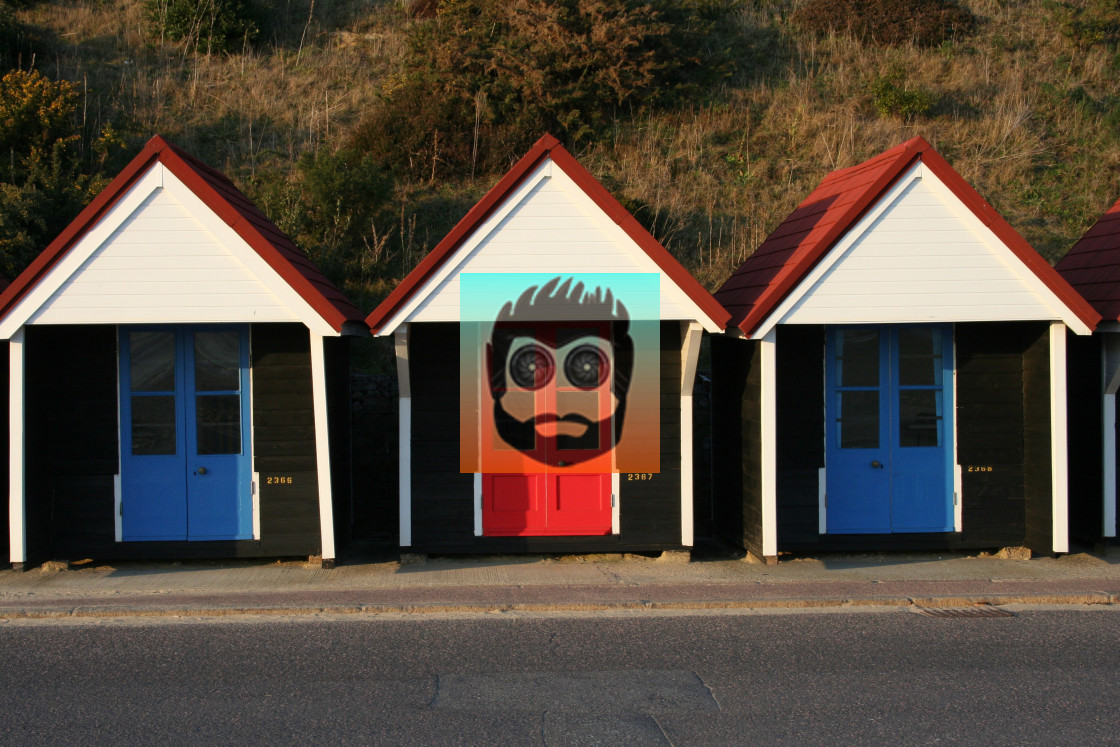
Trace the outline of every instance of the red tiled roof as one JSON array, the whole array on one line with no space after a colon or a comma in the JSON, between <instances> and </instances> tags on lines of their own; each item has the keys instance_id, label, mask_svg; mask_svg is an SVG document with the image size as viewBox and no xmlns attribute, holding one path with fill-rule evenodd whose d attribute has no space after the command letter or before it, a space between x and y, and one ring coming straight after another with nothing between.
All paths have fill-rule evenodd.
<instances>
[{"instance_id":1,"label":"red tiled roof","mask_svg":"<svg viewBox=\"0 0 1120 747\"><path fill-rule=\"evenodd\" d=\"M28 293L155 163L162 163L244 240L336 331L341 331L345 322L363 323L361 313L322 273L295 244L268 219L228 178L157 135L153 137L130 163L0 295L0 318L6 316L23 297Z\"/></svg>"},{"instance_id":2,"label":"red tiled roof","mask_svg":"<svg viewBox=\"0 0 1120 747\"><path fill-rule=\"evenodd\" d=\"M375 334L379 332L472 233L544 160L549 158L571 178L582 190L650 256L661 270L721 329L725 328L730 315L710 294L553 136L545 135L514 166L460 221L452 230L367 318L366 322Z\"/></svg>"},{"instance_id":3,"label":"red tiled roof","mask_svg":"<svg viewBox=\"0 0 1120 747\"><path fill-rule=\"evenodd\" d=\"M1056 268L1066 280L1088 300L1104 319L1111 321L1120 320L1120 201L1117 201L1081 238L1057 264Z\"/></svg>"},{"instance_id":4,"label":"red tiled roof","mask_svg":"<svg viewBox=\"0 0 1120 747\"><path fill-rule=\"evenodd\" d=\"M732 323L748 335L754 332L797 286L813 268L915 162L922 161L984 225L988 227L1079 318L1092 330L1100 318L1089 305L922 137L916 137L858 165L832 172L732 275L714 295L732 313Z\"/></svg>"}]
</instances>

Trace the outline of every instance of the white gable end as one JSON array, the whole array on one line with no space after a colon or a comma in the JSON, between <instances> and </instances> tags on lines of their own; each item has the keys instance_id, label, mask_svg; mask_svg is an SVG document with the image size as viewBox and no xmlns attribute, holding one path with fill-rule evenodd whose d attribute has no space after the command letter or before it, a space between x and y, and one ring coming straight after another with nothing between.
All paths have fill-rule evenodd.
<instances>
[{"instance_id":1,"label":"white gable end","mask_svg":"<svg viewBox=\"0 0 1120 747\"><path fill-rule=\"evenodd\" d=\"M162 164L157 163L92 226L11 312L0 327L0 336L6 337L25 324L300 322L327 334L335 334L316 312L238 235Z\"/></svg>"},{"instance_id":2,"label":"white gable end","mask_svg":"<svg viewBox=\"0 0 1120 747\"><path fill-rule=\"evenodd\" d=\"M847 234L770 318L778 323L809 324L959 322L972 321L1059 320L1069 315L1063 303L928 169L918 164Z\"/></svg>"},{"instance_id":3,"label":"white gable end","mask_svg":"<svg viewBox=\"0 0 1120 747\"><path fill-rule=\"evenodd\" d=\"M381 334L387 334L404 322L458 321L460 317L459 275L463 273L553 273L566 276L584 273L658 273L660 277L660 319L708 320L695 304L619 226L604 213L562 169L547 160L525 180L462 244L444 265L382 329Z\"/></svg>"}]
</instances>

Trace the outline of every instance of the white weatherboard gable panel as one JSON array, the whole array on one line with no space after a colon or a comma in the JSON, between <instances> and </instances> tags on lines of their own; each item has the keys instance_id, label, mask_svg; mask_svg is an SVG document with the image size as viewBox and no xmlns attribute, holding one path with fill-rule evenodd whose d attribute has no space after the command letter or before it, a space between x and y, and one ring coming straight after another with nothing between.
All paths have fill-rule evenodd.
<instances>
[{"instance_id":1,"label":"white weatherboard gable panel","mask_svg":"<svg viewBox=\"0 0 1120 747\"><path fill-rule=\"evenodd\" d=\"M334 336L338 334L268 263L181 181L157 162L91 227L0 324L0 338L9 336L18 324L284 322L302 322L317 334Z\"/></svg>"},{"instance_id":2,"label":"white weatherboard gable panel","mask_svg":"<svg viewBox=\"0 0 1120 747\"><path fill-rule=\"evenodd\" d=\"M223 321L298 321L298 317L228 248L166 188L156 188L146 198L31 317L30 323L116 322L121 323Z\"/></svg>"},{"instance_id":3,"label":"white weatherboard gable panel","mask_svg":"<svg viewBox=\"0 0 1120 747\"><path fill-rule=\"evenodd\" d=\"M462 244L441 268L386 325L379 334L389 334L402 322L452 322L460 320L460 273L555 273L562 276L583 273L658 273L660 277L660 297L658 301L661 319L700 320L709 331L719 331L688 296L656 264L566 173L548 160L535 170Z\"/></svg>"},{"instance_id":4,"label":"white weatherboard gable panel","mask_svg":"<svg viewBox=\"0 0 1120 747\"><path fill-rule=\"evenodd\" d=\"M1063 320L1074 326L1075 320L1063 303L928 169L919 163L900 179L799 286L756 334L761 334L775 323L826 324L1038 320Z\"/></svg>"}]
</instances>

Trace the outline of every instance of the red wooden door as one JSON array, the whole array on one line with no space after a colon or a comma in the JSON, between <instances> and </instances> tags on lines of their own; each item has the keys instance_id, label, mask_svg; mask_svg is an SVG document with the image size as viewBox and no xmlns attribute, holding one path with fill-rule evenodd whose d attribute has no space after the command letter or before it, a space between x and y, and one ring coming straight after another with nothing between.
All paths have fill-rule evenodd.
<instances>
[{"instance_id":1,"label":"red wooden door","mask_svg":"<svg viewBox=\"0 0 1120 747\"><path fill-rule=\"evenodd\" d=\"M589 322L537 325L512 346L503 364L506 368L506 387L500 394L501 404L516 420L533 424L524 434L525 441L517 444L522 471L482 475L483 533L487 536L533 536L604 535L612 533L611 473L588 469L589 461L602 466L602 455L613 448L612 416L615 405L611 382L611 350L608 325Z\"/></svg>"}]
</instances>

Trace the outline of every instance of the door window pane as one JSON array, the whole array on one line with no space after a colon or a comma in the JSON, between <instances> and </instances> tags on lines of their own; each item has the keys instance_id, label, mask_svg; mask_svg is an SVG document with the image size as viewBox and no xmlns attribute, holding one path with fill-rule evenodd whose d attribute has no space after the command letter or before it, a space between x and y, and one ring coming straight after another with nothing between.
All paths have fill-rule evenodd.
<instances>
[{"instance_id":1,"label":"door window pane","mask_svg":"<svg viewBox=\"0 0 1120 747\"><path fill-rule=\"evenodd\" d=\"M879 391L843 391L839 393L839 407L838 418L841 448L879 448Z\"/></svg>"},{"instance_id":2,"label":"door window pane","mask_svg":"<svg viewBox=\"0 0 1120 747\"><path fill-rule=\"evenodd\" d=\"M240 395L206 395L195 397L198 455L227 454L237 454L241 452Z\"/></svg>"},{"instance_id":3,"label":"door window pane","mask_svg":"<svg viewBox=\"0 0 1120 747\"><path fill-rule=\"evenodd\" d=\"M836 366L838 386L848 387L859 386L879 386L879 330L841 330L837 338L836 353L838 359Z\"/></svg>"},{"instance_id":4,"label":"door window pane","mask_svg":"<svg viewBox=\"0 0 1120 747\"><path fill-rule=\"evenodd\" d=\"M942 336L940 330L928 328L901 328L898 333L899 363L899 383L903 386L941 386L942 354L941 348Z\"/></svg>"},{"instance_id":5,"label":"door window pane","mask_svg":"<svg viewBox=\"0 0 1120 747\"><path fill-rule=\"evenodd\" d=\"M195 391L239 391L240 373L240 334L235 330L221 330L219 331L199 331L194 334L195 362Z\"/></svg>"},{"instance_id":6,"label":"door window pane","mask_svg":"<svg viewBox=\"0 0 1120 747\"><path fill-rule=\"evenodd\" d=\"M906 390L899 392L899 442L901 447L936 447L940 445L940 422L942 415L942 394L940 390L925 389L927 390Z\"/></svg>"},{"instance_id":7,"label":"door window pane","mask_svg":"<svg viewBox=\"0 0 1120 747\"><path fill-rule=\"evenodd\" d=\"M132 455L176 455L175 397L158 395L156 396L131 396Z\"/></svg>"},{"instance_id":8,"label":"door window pane","mask_svg":"<svg viewBox=\"0 0 1120 747\"><path fill-rule=\"evenodd\" d=\"M136 392L171 391L175 390L175 333L168 331L134 331L129 333L130 365L131 390Z\"/></svg>"}]
</instances>

